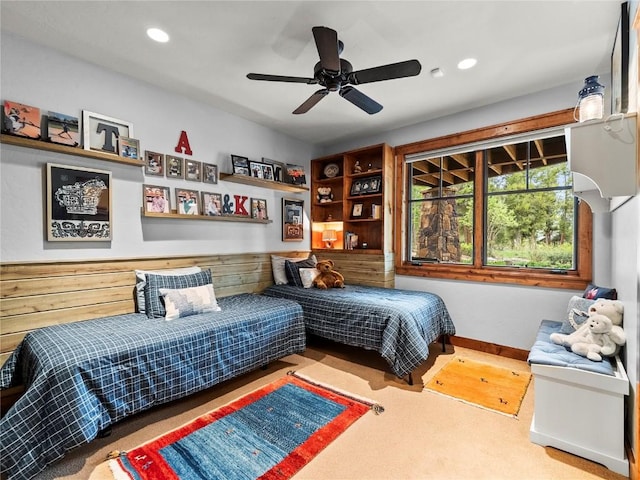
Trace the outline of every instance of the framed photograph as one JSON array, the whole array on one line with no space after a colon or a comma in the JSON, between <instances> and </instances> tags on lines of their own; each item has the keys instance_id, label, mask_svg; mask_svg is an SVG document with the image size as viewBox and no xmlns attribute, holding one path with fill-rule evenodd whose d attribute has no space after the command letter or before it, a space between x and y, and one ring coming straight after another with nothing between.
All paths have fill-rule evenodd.
<instances>
[{"instance_id":1,"label":"framed photograph","mask_svg":"<svg viewBox=\"0 0 640 480\"><path fill-rule=\"evenodd\" d=\"M264 179L273 181L274 179L274 170L272 165L266 164L262 164L263 176Z\"/></svg>"},{"instance_id":2,"label":"framed photograph","mask_svg":"<svg viewBox=\"0 0 640 480\"><path fill-rule=\"evenodd\" d=\"M200 196L198 191L185 189L176 188L176 197L177 213L184 215L199 215L200 211L199 206L199 198Z\"/></svg>"},{"instance_id":3,"label":"framed photograph","mask_svg":"<svg viewBox=\"0 0 640 480\"><path fill-rule=\"evenodd\" d=\"M304 200L282 198L282 212L283 232L282 241L303 241Z\"/></svg>"},{"instance_id":4,"label":"framed photograph","mask_svg":"<svg viewBox=\"0 0 640 480\"><path fill-rule=\"evenodd\" d=\"M304 167L295 165L287 164L286 167L287 178L287 182L296 185L306 185L306 177Z\"/></svg>"},{"instance_id":5,"label":"framed photograph","mask_svg":"<svg viewBox=\"0 0 640 480\"><path fill-rule=\"evenodd\" d=\"M235 155L231 155L232 164L233 170L233 174L237 174L250 176L249 161L247 157L243 157Z\"/></svg>"},{"instance_id":6,"label":"framed photograph","mask_svg":"<svg viewBox=\"0 0 640 480\"><path fill-rule=\"evenodd\" d=\"M180 179L184 178L184 158L178 157L171 155L166 155L166 177Z\"/></svg>"},{"instance_id":7,"label":"framed photograph","mask_svg":"<svg viewBox=\"0 0 640 480\"><path fill-rule=\"evenodd\" d=\"M354 205L353 203L352 213L352 217L355 218L361 218L363 214L363 204L361 203L355 203Z\"/></svg>"},{"instance_id":8,"label":"framed photograph","mask_svg":"<svg viewBox=\"0 0 640 480\"><path fill-rule=\"evenodd\" d=\"M164 154L146 150L145 153L145 164L144 171L145 175L164 176L165 172L165 158Z\"/></svg>"},{"instance_id":9,"label":"framed photograph","mask_svg":"<svg viewBox=\"0 0 640 480\"><path fill-rule=\"evenodd\" d=\"M251 217L255 219L268 220L267 203L266 199L256 198L251 198Z\"/></svg>"},{"instance_id":10,"label":"framed photograph","mask_svg":"<svg viewBox=\"0 0 640 480\"><path fill-rule=\"evenodd\" d=\"M218 184L218 168L216 164L202 163L202 181L205 183L214 184Z\"/></svg>"},{"instance_id":11,"label":"framed photograph","mask_svg":"<svg viewBox=\"0 0 640 480\"><path fill-rule=\"evenodd\" d=\"M255 162L251 161L249 163L250 173L252 177L259 178L264 178L264 175L263 164L259 162Z\"/></svg>"},{"instance_id":12,"label":"framed photograph","mask_svg":"<svg viewBox=\"0 0 640 480\"><path fill-rule=\"evenodd\" d=\"M2 133L36 139L41 139L41 113L39 108L23 104L10 101L5 101L3 111Z\"/></svg>"},{"instance_id":13,"label":"framed photograph","mask_svg":"<svg viewBox=\"0 0 640 480\"><path fill-rule=\"evenodd\" d=\"M125 158L135 159L139 159L139 140L128 137L121 136L118 140L119 150L119 155Z\"/></svg>"},{"instance_id":14,"label":"framed photograph","mask_svg":"<svg viewBox=\"0 0 640 480\"><path fill-rule=\"evenodd\" d=\"M217 193L207 192L201 192L202 199L202 203L203 215L210 216L218 216L222 215L222 198L221 194Z\"/></svg>"},{"instance_id":15,"label":"framed photograph","mask_svg":"<svg viewBox=\"0 0 640 480\"><path fill-rule=\"evenodd\" d=\"M262 164L272 165L273 175L273 180L279 182L284 182L284 176L286 172L286 166L284 163L273 160L268 158L262 157Z\"/></svg>"},{"instance_id":16,"label":"framed photograph","mask_svg":"<svg viewBox=\"0 0 640 480\"><path fill-rule=\"evenodd\" d=\"M185 179L191 181L195 181L200 182L202 179L202 164L201 162L188 159L185 159Z\"/></svg>"},{"instance_id":17,"label":"framed photograph","mask_svg":"<svg viewBox=\"0 0 640 480\"><path fill-rule=\"evenodd\" d=\"M112 237L111 178L111 172L87 168L81 168L47 163L47 222L46 229L48 241L110 241Z\"/></svg>"},{"instance_id":18,"label":"framed photograph","mask_svg":"<svg viewBox=\"0 0 640 480\"><path fill-rule=\"evenodd\" d=\"M629 9L628 2L621 3L621 12L614 41L614 45L611 56L611 113L626 113L628 108L628 73L629 67L628 63L629 59Z\"/></svg>"},{"instance_id":19,"label":"framed photograph","mask_svg":"<svg viewBox=\"0 0 640 480\"><path fill-rule=\"evenodd\" d=\"M171 213L170 200L170 188L168 187L151 185L143 185L143 205L146 213Z\"/></svg>"},{"instance_id":20,"label":"framed photograph","mask_svg":"<svg viewBox=\"0 0 640 480\"><path fill-rule=\"evenodd\" d=\"M49 112L46 117L47 123L47 138L50 142L60 144L76 147L80 145L79 119L76 117L55 112Z\"/></svg>"},{"instance_id":21,"label":"framed photograph","mask_svg":"<svg viewBox=\"0 0 640 480\"><path fill-rule=\"evenodd\" d=\"M133 123L111 117L88 111L83 111L82 124L83 122L83 146L85 150L96 150L108 153L119 154L117 146L119 137L134 137L133 128Z\"/></svg>"},{"instance_id":22,"label":"framed photograph","mask_svg":"<svg viewBox=\"0 0 640 480\"><path fill-rule=\"evenodd\" d=\"M380 174L375 176L362 178L354 180L351 186L350 196L364 195L371 194L377 194L381 192L382 186L382 178Z\"/></svg>"}]
</instances>

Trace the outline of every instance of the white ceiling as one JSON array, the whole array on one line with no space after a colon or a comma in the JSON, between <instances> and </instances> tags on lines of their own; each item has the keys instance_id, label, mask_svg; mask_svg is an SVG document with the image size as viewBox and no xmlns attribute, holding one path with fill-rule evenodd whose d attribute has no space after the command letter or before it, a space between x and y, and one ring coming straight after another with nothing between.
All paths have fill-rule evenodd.
<instances>
[{"instance_id":1,"label":"white ceiling","mask_svg":"<svg viewBox=\"0 0 640 480\"><path fill-rule=\"evenodd\" d=\"M374 134L576 81L576 94L585 76L610 71L610 57L621 7L617 0L590 1L184 1L0 1L1 28L47 46L178 93L283 132L307 142L320 145L357 136ZM423 69L419 76L357 86L361 91L385 106L379 114L368 115L333 92L303 116L290 113L320 87L316 85L254 81L245 78L248 72L311 77L318 55L311 30L314 25L334 28L345 45L343 56L358 70L411 59L419 60ZM172 39L165 45L148 40L145 32L150 25L165 29ZM457 61L470 56L478 58L477 67L466 71L456 69ZM445 72L444 78L431 78L430 70L438 67Z\"/></svg>"}]
</instances>

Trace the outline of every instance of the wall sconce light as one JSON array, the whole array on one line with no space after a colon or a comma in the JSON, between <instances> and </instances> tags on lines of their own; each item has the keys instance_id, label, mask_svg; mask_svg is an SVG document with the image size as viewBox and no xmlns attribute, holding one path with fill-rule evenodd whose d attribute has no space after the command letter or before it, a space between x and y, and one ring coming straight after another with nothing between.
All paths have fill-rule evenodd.
<instances>
[{"instance_id":1,"label":"wall sconce light","mask_svg":"<svg viewBox=\"0 0 640 480\"><path fill-rule=\"evenodd\" d=\"M335 230L327 229L329 230L324 230L322 233L322 240L325 242L326 248L332 248L332 242L336 241L337 239L337 234Z\"/></svg>"},{"instance_id":2,"label":"wall sconce light","mask_svg":"<svg viewBox=\"0 0 640 480\"><path fill-rule=\"evenodd\" d=\"M586 77L584 87L578 92L578 103L576 107L579 111L579 116L578 121L582 122L595 119L600 119L603 117L604 103L604 93L605 87L598 83L598 75ZM575 110L574 112L574 119L575 117Z\"/></svg>"}]
</instances>

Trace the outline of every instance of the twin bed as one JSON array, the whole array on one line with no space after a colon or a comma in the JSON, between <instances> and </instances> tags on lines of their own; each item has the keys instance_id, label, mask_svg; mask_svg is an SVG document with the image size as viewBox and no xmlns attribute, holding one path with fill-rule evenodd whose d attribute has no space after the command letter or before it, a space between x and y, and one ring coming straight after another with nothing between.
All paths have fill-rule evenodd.
<instances>
[{"instance_id":1,"label":"twin bed","mask_svg":"<svg viewBox=\"0 0 640 480\"><path fill-rule=\"evenodd\" d=\"M29 479L64 455L66 451L94 439L111 425L128 416L207 388L291 354L305 351L305 332L346 344L379 351L397 377L404 377L428 358L428 346L439 337L455 334L455 328L443 302L438 296L427 293L359 286L327 290L280 285L266 288L263 295L244 294L218 299L219 311L206 311L170 321L140 313L120 315L41 328L27 335L0 370L0 389L24 383L26 391L0 421L0 467L10 478ZM147 295L147 304L157 300Z\"/></svg>"}]
</instances>

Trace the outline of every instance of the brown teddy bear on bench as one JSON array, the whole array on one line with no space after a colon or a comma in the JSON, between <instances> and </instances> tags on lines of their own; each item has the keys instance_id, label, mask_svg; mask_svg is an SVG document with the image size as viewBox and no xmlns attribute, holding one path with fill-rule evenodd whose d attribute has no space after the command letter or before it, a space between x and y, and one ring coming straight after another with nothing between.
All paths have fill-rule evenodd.
<instances>
[{"instance_id":1,"label":"brown teddy bear on bench","mask_svg":"<svg viewBox=\"0 0 640 480\"><path fill-rule=\"evenodd\" d=\"M333 260L321 260L317 262L316 268L320 272L313 281L314 286L319 289L338 288L344 288L344 277L337 271L333 270L334 264Z\"/></svg>"}]
</instances>

